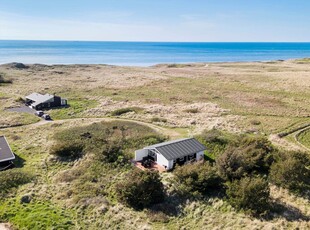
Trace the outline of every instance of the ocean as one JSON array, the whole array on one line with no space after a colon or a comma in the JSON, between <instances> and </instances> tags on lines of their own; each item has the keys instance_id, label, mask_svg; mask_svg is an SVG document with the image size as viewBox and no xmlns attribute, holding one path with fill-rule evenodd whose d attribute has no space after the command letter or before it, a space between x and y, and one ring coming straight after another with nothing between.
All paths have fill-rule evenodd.
<instances>
[{"instance_id":1,"label":"ocean","mask_svg":"<svg viewBox=\"0 0 310 230\"><path fill-rule=\"evenodd\" d=\"M204 62L234 62L257 61L280 60L310 57L310 43L246 43L242 42L238 43L217 43L213 42L207 43L148 42L91 42L69 41L30 41L0 40L0 64L15 62L21 62L27 64L39 63L44 64L105 64L135 66L148 66L163 63L181 63Z\"/></svg>"}]
</instances>

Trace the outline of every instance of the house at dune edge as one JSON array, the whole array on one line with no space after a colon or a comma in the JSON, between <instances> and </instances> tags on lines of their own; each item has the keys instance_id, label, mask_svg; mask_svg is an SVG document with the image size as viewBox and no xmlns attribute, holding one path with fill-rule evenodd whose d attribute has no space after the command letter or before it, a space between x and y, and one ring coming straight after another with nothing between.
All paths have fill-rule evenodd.
<instances>
[{"instance_id":1,"label":"house at dune edge","mask_svg":"<svg viewBox=\"0 0 310 230\"><path fill-rule=\"evenodd\" d=\"M0 136L0 171L7 169L13 166L14 165L12 161L15 159L15 156L10 147L5 137L6 136Z\"/></svg>"},{"instance_id":2,"label":"house at dune edge","mask_svg":"<svg viewBox=\"0 0 310 230\"><path fill-rule=\"evenodd\" d=\"M26 104L30 107L34 109L39 110L56 107L65 106L67 105L67 100L55 95L47 94L43 95L38 93L33 93L27 96L26 97Z\"/></svg>"},{"instance_id":3,"label":"house at dune edge","mask_svg":"<svg viewBox=\"0 0 310 230\"><path fill-rule=\"evenodd\" d=\"M194 138L184 138L186 139L181 139L170 141L149 146L145 147L142 149L135 151L135 158L134 160L137 166L140 164L144 167L148 168L149 167L151 168L154 164L159 166L163 171L170 170L177 164L181 165L190 162L202 160L204 159L204 152L206 149L206 147Z\"/></svg>"}]
</instances>

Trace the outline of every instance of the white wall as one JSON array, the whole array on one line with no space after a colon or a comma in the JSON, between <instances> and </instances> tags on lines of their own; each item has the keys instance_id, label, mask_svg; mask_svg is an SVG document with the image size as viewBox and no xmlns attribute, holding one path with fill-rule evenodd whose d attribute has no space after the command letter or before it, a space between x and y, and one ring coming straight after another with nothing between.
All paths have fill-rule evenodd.
<instances>
[{"instance_id":1,"label":"white wall","mask_svg":"<svg viewBox=\"0 0 310 230\"><path fill-rule=\"evenodd\" d=\"M144 158L142 157L146 157L148 154L148 150L146 149L142 149L140 150L136 150L135 153L135 159L133 160L138 161L140 161Z\"/></svg>"},{"instance_id":2,"label":"white wall","mask_svg":"<svg viewBox=\"0 0 310 230\"><path fill-rule=\"evenodd\" d=\"M198 152L196 155L196 161L198 161L204 159L204 151L200 151L202 152Z\"/></svg>"},{"instance_id":3,"label":"white wall","mask_svg":"<svg viewBox=\"0 0 310 230\"><path fill-rule=\"evenodd\" d=\"M173 160L169 160L168 162L168 166L167 169L169 170L173 168Z\"/></svg>"},{"instance_id":4,"label":"white wall","mask_svg":"<svg viewBox=\"0 0 310 230\"><path fill-rule=\"evenodd\" d=\"M158 153L157 154L157 164L158 164L164 167L166 166L166 169L172 169L173 163L173 161L169 161L162 155Z\"/></svg>"}]
</instances>

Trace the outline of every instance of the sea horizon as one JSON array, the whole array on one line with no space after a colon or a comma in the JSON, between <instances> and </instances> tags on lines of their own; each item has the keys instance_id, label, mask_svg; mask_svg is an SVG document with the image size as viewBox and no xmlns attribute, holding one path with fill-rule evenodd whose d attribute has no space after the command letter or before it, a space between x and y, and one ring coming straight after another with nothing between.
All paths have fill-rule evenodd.
<instances>
[{"instance_id":1,"label":"sea horizon","mask_svg":"<svg viewBox=\"0 0 310 230\"><path fill-rule=\"evenodd\" d=\"M27 64L33 64L37 63L50 65L57 64L104 64L126 66L150 66L158 64L168 64L175 63L177 64L188 63L237 62L266 61L296 59L310 57L310 42L152 42L148 41L144 42L138 41L73 41L39 40L0 40L0 64L15 62L21 62Z\"/></svg>"}]
</instances>

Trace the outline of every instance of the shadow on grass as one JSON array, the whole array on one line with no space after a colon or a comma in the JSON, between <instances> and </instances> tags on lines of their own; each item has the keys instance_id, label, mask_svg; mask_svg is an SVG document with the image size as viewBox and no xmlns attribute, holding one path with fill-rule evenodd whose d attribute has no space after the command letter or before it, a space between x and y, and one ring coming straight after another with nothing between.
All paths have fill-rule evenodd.
<instances>
[{"instance_id":1,"label":"shadow on grass","mask_svg":"<svg viewBox=\"0 0 310 230\"><path fill-rule=\"evenodd\" d=\"M68 105L63 106L51 107L47 108L43 108L42 111L51 111L55 110L64 109L71 108L72 106L68 104Z\"/></svg>"},{"instance_id":2,"label":"shadow on grass","mask_svg":"<svg viewBox=\"0 0 310 230\"><path fill-rule=\"evenodd\" d=\"M16 154L14 152L15 158L15 160L13 161L15 168L22 168L24 165L25 161L26 160Z\"/></svg>"},{"instance_id":3,"label":"shadow on grass","mask_svg":"<svg viewBox=\"0 0 310 230\"><path fill-rule=\"evenodd\" d=\"M295 207L285 203L279 200L273 200L271 203L271 209L269 213L261 219L267 220L271 220L279 218L283 218L288 221L290 222L295 221L310 221L310 216L303 214L299 209Z\"/></svg>"},{"instance_id":4,"label":"shadow on grass","mask_svg":"<svg viewBox=\"0 0 310 230\"><path fill-rule=\"evenodd\" d=\"M172 194L166 196L165 201L161 203L153 205L147 209L147 215L151 222L160 222L165 223L169 222L169 217L177 217L182 215L184 206L189 202L193 201L200 201L204 203L209 203L209 200L212 200L216 198L221 199L225 199L225 191L223 186L222 188L203 194L183 194L176 191Z\"/></svg>"}]
</instances>

